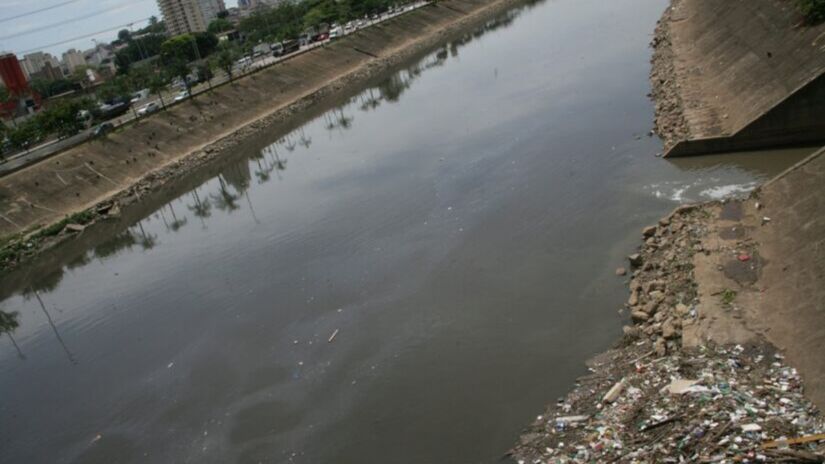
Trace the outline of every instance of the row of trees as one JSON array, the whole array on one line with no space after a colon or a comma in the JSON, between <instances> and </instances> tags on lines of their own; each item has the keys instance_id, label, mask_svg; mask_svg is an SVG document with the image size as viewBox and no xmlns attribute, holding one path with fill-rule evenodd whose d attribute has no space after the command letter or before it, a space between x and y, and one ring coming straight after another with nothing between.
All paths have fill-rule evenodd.
<instances>
[{"instance_id":1,"label":"row of trees","mask_svg":"<svg viewBox=\"0 0 825 464\"><path fill-rule=\"evenodd\" d=\"M134 33L128 30L121 30L115 43L125 46L116 53L115 60L117 75L95 90L96 98L102 102L129 101L132 94L140 89L149 89L151 93L160 96L161 104L166 107L162 95L173 80L179 80L191 94L191 76L195 71L200 80L211 84L215 69L221 69L232 81L236 59L250 51L255 44L296 38L303 32L321 24L342 23L369 15L383 12L399 2L393 0L305 0L296 2L284 2L242 20L238 28L244 38L242 43L219 42L216 34L232 29L234 25L222 16L210 23L207 32L182 35L170 38L165 37L163 23L153 18L148 26ZM12 147L25 148L50 135L70 136L83 129L83 122L76 116L81 109L93 110L96 106L91 96L77 98L49 105L48 109L12 129L0 124L0 141L6 140ZM84 91L86 68L80 67L71 77L54 81L36 80L31 84L37 92L46 98L72 91Z\"/></svg>"},{"instance_id":2,"label":"row of trees","mask_svg":"<svg viewBox=\"0 0 825 464\"><path fill-rule=\"evenodd\" d=\"M382 13L394 6L406 1L390 0L304 0L299 2L284 2L274 7L250 16L240 22L239 29L246 38L247 43L255 44L261 41L279 41L298 37L303 31L314 28L322 24L343 23L369 15Z\"/></svg>"}]
</instances>

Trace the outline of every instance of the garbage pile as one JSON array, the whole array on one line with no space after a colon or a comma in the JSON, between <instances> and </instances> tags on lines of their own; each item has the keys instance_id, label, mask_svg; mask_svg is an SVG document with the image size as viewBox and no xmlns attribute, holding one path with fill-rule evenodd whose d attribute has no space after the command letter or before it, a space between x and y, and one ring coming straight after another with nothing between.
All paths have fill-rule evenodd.
<instances>
[{"instance_id":1,"label":"garbage pile","mask_svg":"<svg viewBox=\"0 0 825 464\"><path fill-rule=\"evenodd\" d=\"M592 374L581 379L576 389L537 419L512 453L519 463L588 463L592 462L667 463L696 462L712 463L789 462L825 462L825 421L803 395L801 380L796 370L785 365L782 357L766 344L749 346L717 347L689 350L663 357L656 357L654 347L646 341L629 348L608 352L591 365Z\"/></svg>"},{"instance_id":2,"label":"garbage pile","mask_svg":"<svg viewBox=\"0 0 825 464\"><path fill-rule=\"evenodd\" d=\"M621 462L626 463L727 463L792 462L825 463L825 421L816 408L804 397L801 377L766 340L759 340L749 345L682 347L682 329L697 322L697 291L693 273L693 256L704 251L701 239L707 234L708 213L701 207L685 206L643 231L644 245L629 258L632 271L629 283L630 295L626 306L635 325L624 327L624 337L618 347L588 362L592 374L580 378L572 392L547 409L522 435L519 443L510 453L520 464ZM618 269L616 275L625 275L626 269Z\"/></svg>"}]
</instances>

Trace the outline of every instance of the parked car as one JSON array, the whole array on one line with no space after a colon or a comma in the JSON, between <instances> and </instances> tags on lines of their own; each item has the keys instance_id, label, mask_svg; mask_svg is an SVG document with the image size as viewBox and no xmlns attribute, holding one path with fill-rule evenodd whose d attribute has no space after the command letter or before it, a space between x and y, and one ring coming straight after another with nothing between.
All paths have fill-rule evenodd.
<instances>
[{"instance_id":1,"label":"parked car","mask_svg":"<svg viewBox=\"0 0 825 464\"><path fill-rule=\"evenodd\" d=\"M190 95L188 91L184 90L180 92L174 97L174 102L178 102L190 97Z\"/></svg>"},{"instance_id":2,"label":"parked car","mask_svg":"<svg viewBox=\"0 0 825 464\"><path fill-rule=\"evenodd\" d=\"M343 27L342 29L340 26L330 29L329 33L329 37L330 39L334 39L343 36L344 34Z\"/></svg>"},{"instance_id":3,"label":"parked car","mask_svg":"<svg viewBox=\"0 0 825 464\"><path fill-rule=\"evenodd\" d=\"M99 137L104 135L108 133L114 129L114 124L106 122L99 125L94 129L93 134L94 137Z\"/></svg>"},{"instance_id":4,"label":"parked car","mask_svg":"<svg viewBox=\"0 0 825 464\"><path fill-rule=\"evenodd\" d=\"M159 110L160 110L160 106L155 102L151 102L146 105L140 108L137 112L139 116L144 116L155 112Z\"/></svg>"},{"instance_id":5,"label":"parked car","mask_svg":"<svg viewBox=\"0 0 825 464\"><path fill-rule=\"evenodd\" d=\"M265 55L271 51L271 45L267 43L259 44L254 46L252 50L252 57L254 58Z\"/></svg>"},{"instance_id":6,"label":"parked car","mask_svg":"<svg viewBox=\"0 0 825 464\"><path fill-rule=\"evenodd\" d=\"M139 102L147 98L148 98L149 94L150 93L148 89L143 89L139 91L132 94L131 103L134 104Z\"/></svg>"},{"instance_id":7,"label":"parked car","mask_svg":"<svg viewBox=\"0 0 825 464\"><path fill-rule=\"evenodd\" d=\"M236 61L236 67L242 69L247 67L251 65L252 63L252 58L248 57L244 57Z\"/></svg>"},{"instance_id":8,"label":"parked car","mask_svg":"<svg viewBox=\"0 0 825 464\"><path fill-rule=\"evenodd\" d=\"M287 40L282 42L271 45L272 51L272 57L279 57L293 52L299 50L300 46L299 42L295 40Z\"/></svg>"}]
</instances>

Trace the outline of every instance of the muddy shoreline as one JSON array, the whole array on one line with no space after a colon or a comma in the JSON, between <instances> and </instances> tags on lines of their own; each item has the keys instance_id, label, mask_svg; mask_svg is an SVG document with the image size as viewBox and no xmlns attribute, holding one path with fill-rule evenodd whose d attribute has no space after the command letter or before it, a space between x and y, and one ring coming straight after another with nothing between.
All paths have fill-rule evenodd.
<instances>
[{"instance_id":1,"label":"muddy shoreline","mask_svg":"<svg viewBox=\"0 0 825 464\"><path fill-rule=\"evenodd\" d=\"M451 2L440 3L438 7L447 8L454 13L461 13L460 17L439 29L420 35L383 55L368 60L350 72L344 72L320 87L302 95L293 101L205 145L200 149L175 156L168 162L143 174L124 188L110 188L121 184L95 169L93 160L82 164L93 173L97 183L108 183L109 192L82 208L73 208L70 213L62 217L52 214L49 222L41 222L28 226L12 221L5 215L1 218L25 231L4 237L0 243L0 272L6 273L33 259L42 253L70 240L101 221L120 219L122 209L140 202L146 197L177 181L185 175L205 168L224 158L226 154L256 135L265 132L285 133L287 127L294 127L297 121L305 121L304 115L340 96L351 93L359 87L385 76L395 68L430 52L440 43L458 38L506 11L530 2L523 0L499 0L483 4L471 3L476 8L467 12L467 4L449 6ZM24 202L33 210L55 211L27 198ZM152 132L147 145L163 139L165 135ZM27 196L24 191L22 198L38 196L36 191ZM205 124L209 125L210 116L204 116ZM304 86L299 83L295 86L298 91ZM64 188L60 195L68 197ZM256 80L256 75L244 79ZM172 131L168 137L176 137ZM207 101L206 106L215 104Z\"/></svg>"}]
</instances>

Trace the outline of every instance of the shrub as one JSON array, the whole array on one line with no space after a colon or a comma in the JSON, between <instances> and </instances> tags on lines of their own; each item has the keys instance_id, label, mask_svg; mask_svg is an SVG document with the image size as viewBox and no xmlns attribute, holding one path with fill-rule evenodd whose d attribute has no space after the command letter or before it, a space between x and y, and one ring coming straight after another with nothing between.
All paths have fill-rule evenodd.
<instances>
[{"instance_id":1,"label":"shrub","mask_svg":"<svg viewBox=\"0 0 825 464\"><path fill-rule=\"evenodd\" d=\"M807 21L812 24L813 24L825 21L825 0L797 0L800 8Z\"/></svg>"}]
</instances>

